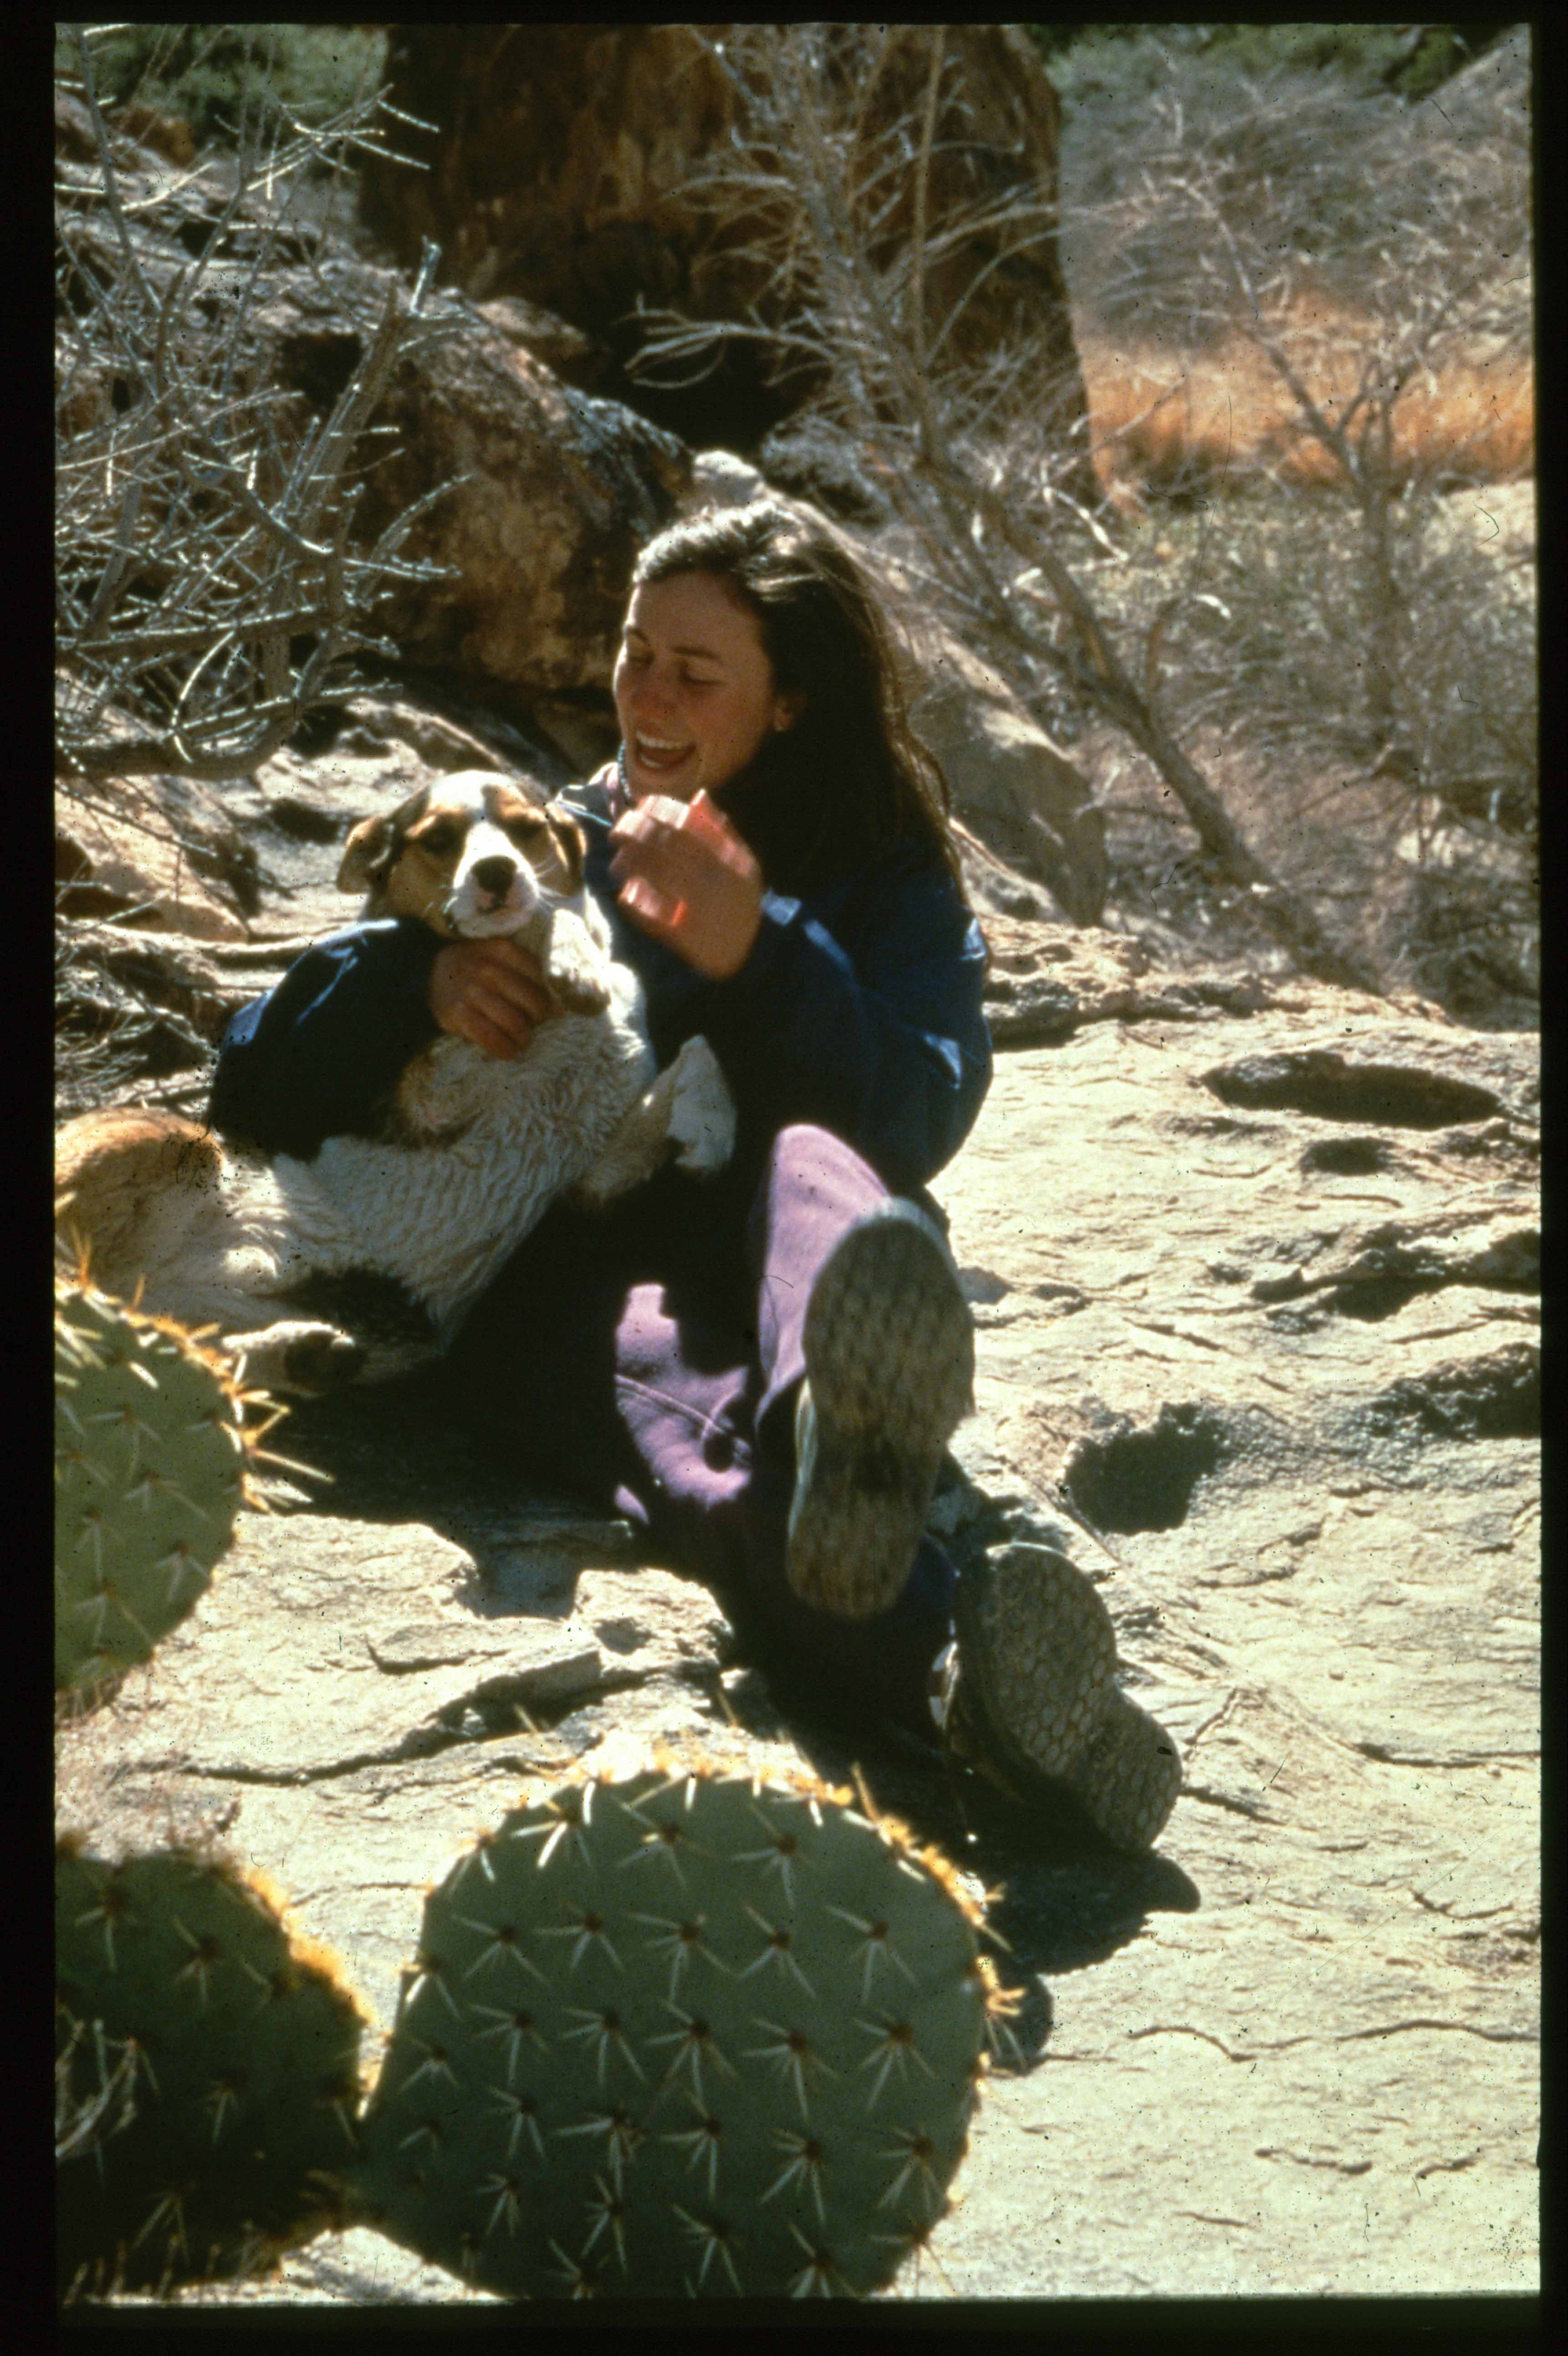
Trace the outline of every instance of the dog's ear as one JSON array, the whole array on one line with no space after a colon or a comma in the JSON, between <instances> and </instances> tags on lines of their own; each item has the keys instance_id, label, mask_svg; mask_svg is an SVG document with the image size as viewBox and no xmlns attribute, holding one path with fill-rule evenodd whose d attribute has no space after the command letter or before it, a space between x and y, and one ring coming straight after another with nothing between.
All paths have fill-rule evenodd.
<instances>
[{"instance_id":1,"label":"dog's ear","mask_svg":"<svg viewBox=\"0 0 1568 2356\"><path fill-rule=\"evenodd\" d=\"M336 880L336 887L344 892L367 890L385 877L400 840L420 815L428 798L428 788L422 788L389 814L382 813L358 822L351 830L346 841Z\"/></svg>"},{"instance_id":2,"label":"dog's ear","mask_svg":"<svg viewBox=\"0 0 1568 2356\"><path fill-rule=\"evenodd\" d=\"M546 805L545 815L567 875L569 892L574 895L582 888L587 844L583 829L560 802L552 800Z\"/></svg>"},{"instance_id":3,"label":"dog's ear","mask_svg":"<svg viewBox=\"0 0 1568 2356\"><path fill-rule=\"evenodd\" d=\"M361 820L351 830L346 842L336 879L337 888L343 892L368 890L390 842L392 822L385 814Z\"/></svg>"}]
</instances>

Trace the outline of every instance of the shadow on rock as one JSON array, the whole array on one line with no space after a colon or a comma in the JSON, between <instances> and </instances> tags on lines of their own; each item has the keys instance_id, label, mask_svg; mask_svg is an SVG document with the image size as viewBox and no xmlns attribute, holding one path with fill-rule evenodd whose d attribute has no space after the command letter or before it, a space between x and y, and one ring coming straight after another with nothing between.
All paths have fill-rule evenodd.
<instances>
[{"instance_id":1,"label":"shadow on rock","mask_svg":"<svg viewBox=\"0 0 1568 2356\"><path fill-rule=\"evenodd\" d=\"M416 1515L444 1536L451 1535L442 1515L462 1504L497 1508L518 1504L518 1486L450 1410L433 1372L291 1404L269 1444L304 1480L277 1501L282 1510L304 1510L378 1523L401 1521Z\"/></svg>"},{"instance_id":2,"label":"shadow on rock","mask_svg":"<svg viewBox=\"0 0 1568 2356\"><path fill-rule=\"evenodd\" d=\"M898 1730L856 1726L844 1716L805 1704L786 1683L777 1681L773 1695L789 1738L816 1773L837 1786L862 1784L873 1805L900 1818L920 1837L935 1844L990 1894L987 1915L1002 1950L995 1958L1004 1985L1028 1990L1040 1973L1066 1971L1102 1962L1137 1935L1149 1914L1198 1911L1200 1890L1177 1864L1157 1853L1133 1857L1114 1848L1064 1796L1059 1814L1022 1809L972 1774L952 1771L936 1752Z\"/></svg>"},{"instance_id":3,"label":"shadow on rock","mask_svg":"<svg viewBox=\"0 0 1568 2356\"><path fill-rule=\"evenodd\" d=\"M1113 1848L1064 1796L1058 1811L1024 1810L970 1772L948 1766L935 1746L888 1724L868 1725L848 1702L807 1687L722 1627L710 1669L716 1716L770 1752L782 1741L829 1784L861 1790L872 1807L901 1818L921 1840L933 1842L987 1893L999 1976L1019 1997L997 2066L1029 2068L1050 2035L1051 2004L1039 1976L1100 1963L1135 1937L1153 1912L1196 1911L1200 1892L1177 1865L1157 1854L1132 1858ZM552 1502L527 1490L451 1412L429 1374L299 1406L279 1432L279 1451L297 1468L282 1505L378 1524L415 1520L471 1551L486 1526L504 1528ZM592 1747L614 1715L614 1701L604 1692L589 1708L572 1697L530 1707L530 1719L572 1752ZM975 1491L965 1498L977 1537L1017 1517ZM475 1719L473 1733L497 1735L505 1726ZM698 1664L684 1664L688 1683Z\"/></svg>"}]
</instances>

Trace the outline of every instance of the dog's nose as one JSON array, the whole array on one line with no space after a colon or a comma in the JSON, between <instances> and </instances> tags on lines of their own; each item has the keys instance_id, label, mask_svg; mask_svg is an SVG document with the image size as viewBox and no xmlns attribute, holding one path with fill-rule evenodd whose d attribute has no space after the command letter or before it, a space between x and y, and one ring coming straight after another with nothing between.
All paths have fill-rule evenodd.
<instances>
[{"instance_id":1,"label":"dog's nose","mask_svg":"<svg viewBox=\"0 0 1568 2356\"><path fill-rule=\"evenodd\" d=\"M509 890L517 873L516 863L501 853L483 858L475 862L471 872L475 882L485 892L502 896Z\"/></svg>"}]
</instances>

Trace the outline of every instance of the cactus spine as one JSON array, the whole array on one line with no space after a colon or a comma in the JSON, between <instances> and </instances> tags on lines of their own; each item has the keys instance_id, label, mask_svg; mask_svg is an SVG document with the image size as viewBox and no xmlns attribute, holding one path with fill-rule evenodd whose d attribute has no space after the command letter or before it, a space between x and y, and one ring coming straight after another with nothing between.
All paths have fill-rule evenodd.
<instances>
[{"instance_id":1,"label":"cactus spine","mask_svg":"<svg viewBox=\"0 0 1568 2356\"><path fill-rule=\"evenodd\" d=\"M213 1566L228 1547L242 1496L248 1444L240 1398L220 1363L171 1321L146 1317L80 1281L56 1285L56 1686L87 1687L149 1656L157 1640L186 1616L210 1581Z\"/></svg>"}]
</instances>

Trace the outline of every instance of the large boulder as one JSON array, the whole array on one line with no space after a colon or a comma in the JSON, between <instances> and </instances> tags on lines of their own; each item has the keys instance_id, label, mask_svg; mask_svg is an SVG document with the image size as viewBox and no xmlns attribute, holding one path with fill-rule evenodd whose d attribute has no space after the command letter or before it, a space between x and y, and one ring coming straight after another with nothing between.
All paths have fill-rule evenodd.
<instances>
[{"instance_id":1,"label":"large boulder","mask_svg":"<svg viewBox=\"0 0 1568 2356\"><path fill-rule=\"evenodd\" d=\"M362 220L411 267L426 237L442 246L444 277L478 298L512 293L549 307L626 359L638 343L637 308L670 304L720 321L777 315L763 270L744 251L743 224L710 218L687 186L729 139L737 119L734 91L692 27L572 23L454 26L444 23L390 27L386 76L394 103L432 128L405 127L398 143L423 169L372 155L361 176ZM957 70L934 125L929 225L932 247L960 209L1022 189L1055 207L1060 108L1035 47L1019 27L958 24L942 28ZM981 358L1023 316L1043 352L1040 382L1056 411L1063 456L1080 456L1078 497L1096 496L1087 455L1087 409L1053 235L1006 254L1000 235L968 235L933 260L926 277L933 316L947 316L965 294L956 357ZM795 407L807 385L773 385L737 345L717 375L656 407L651 394L638 400L691 440L751 442ZM867 139L921 114L930 59L930 27L890 26L876 81L863 92ZM909 236L908 210L889 216L890 240Z\"/></svg>"},{"instance_id":2,"label":"large boulder","mask_svg":"<svg viewBox=\"0 0 1568 2356\"><path fill-rule=\"evenodd\" d=\"M411 539L410 551L453 569L445 581L411 585L388 603L387 621L405 659L489 683L506 704L608 682L632 565L639 545L669 519L690 461L678 442L625 408L567 387L548 367L475 315L463 333L404 369L379 414L399 438L371 480L363 512L366 530L379 530L443 481L457 484Z\"/></svg>"},{"instance_id":3,"label":"large boulder","mask_svg":"<svg viewBox=\"0 0 1568 2356\"><path fill-rule=\"evenodd\" d=\"M953 797L954 814L991 856L989 867L1002 870L998 882L985 874L970 878L971 894L984 905L1029 911L1016 895L1019 876L1044 884L1055 907L1080 925L1097 925L1104 912L1108 879L1104 823L1090 781L1059 747L999 675L948 632L928 622L914 639L916 668L911 681L911 724L941 762Z\"/></svg>"},{"instance_id":4,"label":"large boulder","mask_svg":"<svg viewBox=\"0 0 1568 2356\"><path fill-rule=\"evenodd\" d=\"M132 779L98 779L90 799L70 779L61 780L55 823L56 914L72 917L103 917L210 940L241 940L246 929L242 912L258 905L255 855L240 838L217 796L196 781L154 776Z\"/></svg>"},{"instance_id":5,"label":"large boulder","mask_svg":"<svg viewBox=\"0 0 1568 2356\"><path fill-rule=\"evenodd\" d=\"M444 332L403 360L375 419L380 433L357 519L357 536L368 542L431 493L450 486L410 533L402 553L441 567L443 578L402 584L386 603L382 621L405 661L485 683L507 704L606 681L622 618L626 583L637 546L672 515L690 463L677 439L622 406L569 387L503 325L451 294L432 306ZM339 251L321 265L280 269L257 322L258 375L325 413L367 348L399 274Z\"/></svg>"},{"instance_id":6,"label":"large boulder","mask_svg":"<svg viewBox=\"0 0 1568 2356\"><path fill-rule=\"evenodd\" d=\"M400 553L437 565L445 577L400 584L378 616L406 660L481 680L511 701L606 681L635 548L672 514L690 465L682 444L631 411L569 386L529 348L549 326L487 316L453 291L427 305L432 328L408 347L349 472L363 481L354 534L368 545L408 508L450 485L415 525ZM236 388L270 398L283 461L291 461L344 391L405 279L305 223L269 221L261 199L250 197L227 219L229 191L218 166L171 187L146 155L118 166L141 273L161 294L202 253L207 273L188 288L191 338L211 337L240 294ZM123 262L114 226L101 209L82 209L72 220L65 302L80 305L83 273L112 284ZM131 382L94 386L82 380L65 433L91 436L135 397ZM247 278L259 262L262 296L252 307Z\"/></svg>"}]
</instances>

